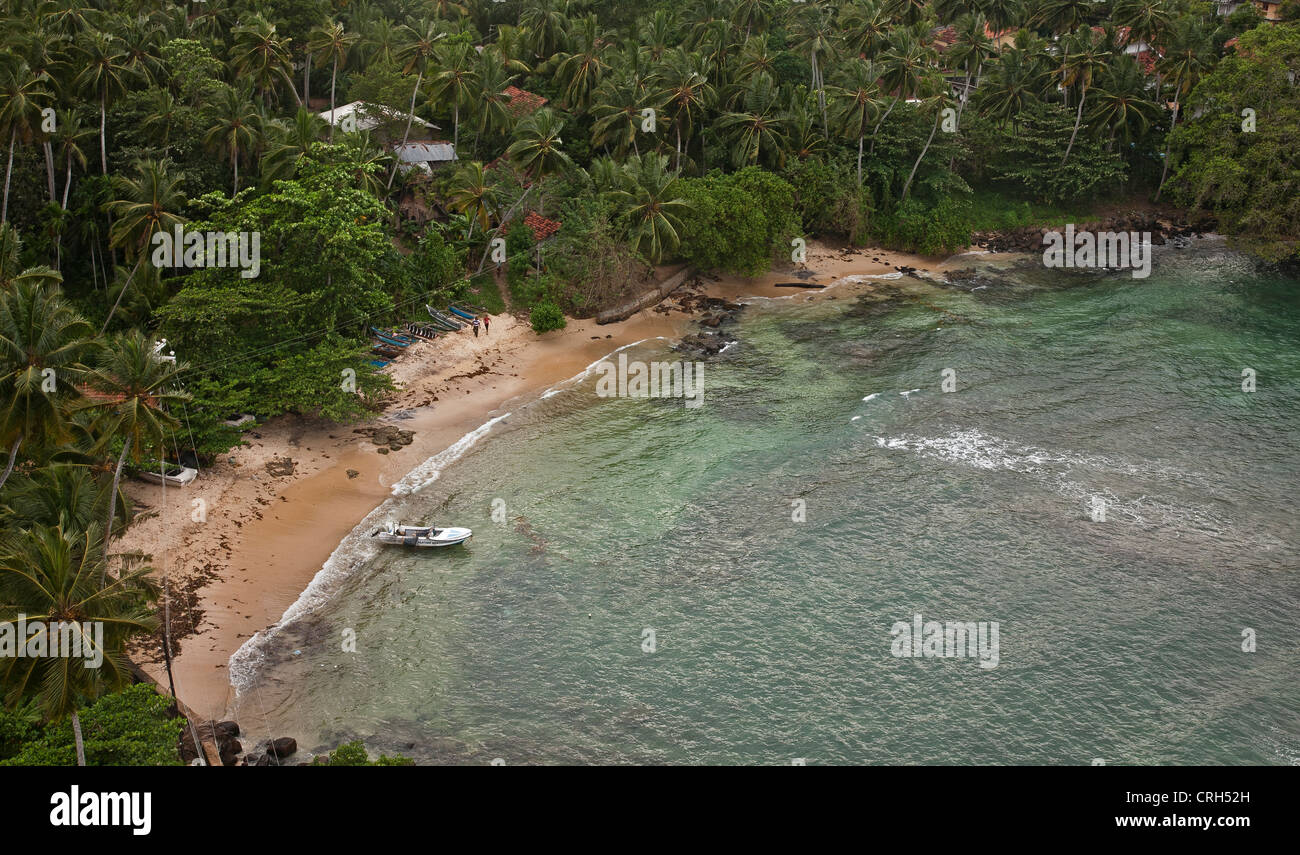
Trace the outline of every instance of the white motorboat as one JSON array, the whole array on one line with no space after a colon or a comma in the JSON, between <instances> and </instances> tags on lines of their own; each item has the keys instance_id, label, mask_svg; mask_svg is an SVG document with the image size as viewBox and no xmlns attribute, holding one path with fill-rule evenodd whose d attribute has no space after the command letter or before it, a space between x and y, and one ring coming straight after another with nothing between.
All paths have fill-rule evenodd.
<instances>
[{"instance_id":1,"label":"white motorboat","mask_svg":"<svg viewBox=\"0 0 1300 855\"><path fill-rule=\"evenodd\" d=\"M136 476L141 480L160 485L179 487L185 486L194 480L199 474L197 470L189 467L185 467L175 464L167 463L165 473L152 469L143 469L137 472Z\"/></svg>"},{"instance_id":2,"label":"white motorboat","mask_svg":"<svg viewBox=\"0 0 1300 855\"><path fill-rule=\"evenodd\" d=\"M377 530L371 535L386 544L427 548L452 546L468 542L473 536L470 528L453 527L439 528L431 526L418 526L390 523L383 529Z\"/></svg>"}]
</instances>

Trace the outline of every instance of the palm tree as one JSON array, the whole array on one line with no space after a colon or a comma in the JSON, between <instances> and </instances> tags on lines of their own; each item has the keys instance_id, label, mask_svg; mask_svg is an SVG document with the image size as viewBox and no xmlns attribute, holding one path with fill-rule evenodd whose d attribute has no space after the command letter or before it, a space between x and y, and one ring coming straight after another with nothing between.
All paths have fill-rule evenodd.
<instances>
[{"instance_id":1,"label":"palm tree","mask_svg":"<svg viewBox=\"0 0 1300 855\"><path fill-rule=\"evenodd\" d=\"M186 363L161 360L154 354L151 340L138 330L117 334L101 352L99 360L85 375L88 389L86 407L95 409L105 427L105 434L122 438L123 444L116 466L110 495L116 495L122 470L128 457L138 461L147 448L163 444L167 435L181 424L167 409L191 399L190 395L180 389L177 376L188 368ZM109 502L108 517L104 532L104 550L112 534L116 503Z\"/></svg>"},{"instance_id":2,"label":"palm tree","mask_svg":"<svg viewBox=\"0 0 1300 855\"><path fill-rule=\"evenodd\" d=\"M262 177L265 184L277 179L290 178L295 174L299 163L310 154L312 147L320 141L326 123L315 113L305 106L299 107L292 122L275 121L270 124L272 141L262 162Z\"/></svg>"},{"instance_id":3,"label":"palm tree","mask_svg":"<svg viewBox=\"0 0 1300 855\"><path fill-rule=\"evenodd\" d=\"M133 75L127 65L128 58L118 38L99 31L91 31L77 45L83 70L73 79L76 87L96 97L100 108L100 141L102 174L107 174L106 146L106 119L108 102L126 90L128 79Z\"/></svg>"},{"instance_id":4,"label":"palm tree","mask_svg":"<svg viewBox=\"0 0 1300 855\"><path fill-rule=\"evenodd\" d=\"M79 767L87 765L78 710L81 700L95 697L104 690L122 688L132 681L124 650L129 637L155 631L158 619L148 603L157 595L147 576L153 571L147 565L124 571L105 584L106 558L98 543L98 526L83 532L67 530L62 526L43 526L14 533L0 545L0 621L12 623L23 615L30 625L39 622L78 634L83 649L103 658L96 667L88 656L6 657L0 667L0 680L7 688L5 700L11 707L32 693L49 720L71 719Z\"/></svg>"},{"instance_id":5,"label":"palm tree","mask_svg":"<svg viewBox=\"0 0 1300 855\"><path fill-rule=\"evenodd\" d=\"M851 52L869 59L875 57L883 48L893 24L890 15L880 3L869 0L861 5L854 5L845 10L840 26L845 44Z\"/></svg>"},{"instance_id":6,"label":"palm tree","mask_svg":"<svg viewBox=\"0 0 1300 855\"><path fill-rule=\"evenodd\" d=\"M784 162L785 139L784 141L785 120L779 104L779 92L772 78L765 74L760 74L751 81L744 93L742 111L725 113L717 122L718 132L732 140L731 154L733 165L738 168L757 163L762 157L770 165L782 166Z\"/></svg>"},{"instance_id":7,"label":"palm tree","mask_svg":"<svg viewBox=\"0 0 1300 855\"><path fill-rule=\"evenodd\" d=\"M945 108L950 106L952 100L950 87L940 73L936 72L922 82L921 92L926 94L918 108L922 110L934 110L935 119L928 137L914 164L902 191L900 202L905 202L909 195L912 184L921 163L928 152L938 128Z\"/></svg>"},{"instance_id":8,"label":"palm tree","mask_svg":"<svg viewBox=\"0 0 1300 855\"><path fill-rule=\"evenodd\" d=\"M1165 53L1157 62L1157 67L1173 89L1173 108L1160 184L1153 199L1158 201L1167 177L1170 160L1170 147L1174 130L1180 113L1181 100L1189 93L1211 65L1213 55L1208 37L1193 20L1182 19L1170 29Z\"/></svg>"},{"instance_id":9,"label":"palm tree","mask_svg":"<svg viewBox=\"0 0 1300 855\"><path fill-rule=\"evenodd\" d=\"M1057 34L1076 30L1080 27L1086 25L1098 10L1094 0L1038 0L1036 7L1028 19L1030 24L1043 27Z\"/></svg>"},{"instance_id":10,"label":"palm tree","mask_svg":"<svg viewBox=\"0 0 1300 855\"><path fill-rule=\"evenodd\" d=\"M49 77L44 72L34 73L25 61L20 60L15 64L0 68L0 129L8 130L9 144L3 198L3 205L0 209L0 224L6 222L14 151L20 139L25 142L31 140L39 123L41 107L52 95L46 87Z\"/></svg>"},{"instance_id":11,"label":"palm tree","mask_svg":"<svg viewBox=\"0 0 1300 855\"><path fill-rule=\"evenodd\" d=\"M987 78L978 91L977 105L982 114L994 119L1001 125L1016 118L1033 103L1040 99L1042 85L1036 57L1025 50L1014 48L1003 52L993 64Z\"/></svg>"},{"instance_id":12,"label":"palm tree","mask_svg":"<svg viewBox=\"0 0 1300 855\"><path fill-rule=\"evenodd\" d=\"M331 22L312 31L308 41L309 50L323 62L332 62L330 97L330 127L329 140L332 144L335 123L336 87L337 75L340 64L346 65L350 52L359 37L354 33L346 33L341 23Z\"/></svg>"},{"instance_id":13,"label":"palm tree","mask_svg":"<svg viewBox=\"0 0 1300 855\"><path fill-rule=\"evenodd\" d=\"M482 162L472 161L461 166L454 175L448 192L449 206L453 209L466 215L469 220L469 226L465 237L466 241L471 237L474 224L478 224L482 230L486 232L498 207L498 200L495 188L487 182Z\"/></svg>"},{"instance_id":14,"label":"palm tree","mask_svg":"<svg viewBox=\"0 0 1300 855\"><path fill-rule=\"evenodd\" d=\"M1092 121L1096 126L1109 129L1108 149L1119 133L1126 146L1145 134L1155 120L1159 110L1158 105L1146 96L1147 78L1138 62L1132 56L1121 56L1107 67L1096 83Z\"/></svg>"},{"instance_id":15,"label":"palm tree","mask_svg":"<svg viewBox=\"0 0 1300 855\"><path fill-rule=\"evenodd\" d=\"M1062 161L1062 166L1067 163L1082 121L1084 105L1095 73L1102 69L1109 58L1100 48L1093 32L1088 27L1080 27L1072 37L1066 39L1062 47L1061 61L1058 68L1064 86L1078 85L1080 94L1074 127Z\"/></svg>"},{"instance_id":16,"label":"palm tree","mask_svg":"<svg viewBox=\"0 0 1300 855\"><path fill-rule=\"evenodd\" d=\"M590 101L591 93L599 83L604 72L608 66L603 57L612 34L601 29L594 14L589 14L580 20L570 29L570 40L574 47L574 51L557 53L553 60L556 64L555 78L563 87L565 105L584 112Z\"/></svg>"},{"instance_id":17,"label":"palm tree","mask_svg":"<svg viewBox=\"0 0 1300 855\"><path fill-rule=\"evenodd\" d=\"M50 445L64 435L67 405L76 395L74 380L78 375L79 365L91 346L92 328L63 298L58 286L61 276L48 268L34 268L12 276L5 274L6 284L0 295L0 421L0 433L9 450L7 464L0 481L1 487L12 472L22 445L29 440ZM0 226L0 235L11 230ZM17 266L12 259L5 267Z\"/></svg>"},{"instance_id":18,"label":"palm tree","mask_svg":"<svg viewBox=\"0 0 1300 855\"><path fill-rule=\"evenodd\" d=\"M813 2L806 5L796 19L793 29L797 39L793 50L806 52L810 56L811 70L811 87L817 94L819 107L823 117L823 130L829 133L829 121L827 111L825 85L822 62L833 54L835 39L835 27L832 20L832 15L821 3Z\"/></svg>"},{"instance_id":19,"label":"palm tree","mask_svg":"<svg viewBox=\"0 0 1300 855\"><path fill-rule=\"evenodd\" d=\"M1128 43L1146 42L1150 44L1169 27L1173 19L1167 3L1162 0L1116 0L1111 17L1116 26L1129 27Z\"/></svg>"},{"instance_id":20,"label":"palm tree","mask_svg":"<svg viewBox=\"0 0 1300 855\"><path fill-rule=\"evenodd\" d=\"M480 89L476 107L480 117L475 144L475 153L480 142L489 131L508 130L512 118L509 108L510 99L505 93L505 89L511 84L515 75L508 73L493 50L485 49L479 71Z\"/></svg>"},{"instance_id":21,"label":"palm tree","mask_svg":"<svg viewBox=\"0 0 1300 855\"><path fill-rule=\"evenodd\" d=\"M676 41L676 20L671 10L660 8L655 10L653 16L641 27L639 35L640 43L651 59L658 62Z\"/></svg>"},{"instance_id":22,"label":"palm tree","mask_svg":"<svg viewBox=\"0 0 1300 855\"><path fill-rule=\"evenodd\" d=\"M254 14L248 23L234 28L234 45L231 52L231 61L237 73L252 80L260 92L263 105L267 104L268 92L274 91L279 83L285 84L297 103L301 103L290 75L291 59L289 48L290 39L278 36L276 25L268 23L262 16Z\"/></svg>"},{"instance_id":23,"label":"palm tree","mask_svg":"<svg viewBox=\"0 0 1300 855\"><path fill-rule=\"evenodd\" d=\"M458 148L460 106L472 104L474 95L478 90L478 75L471 60L472 49L466 42L459 41L437 46L435 50L438 70L432 77L435 97L448 99L452 106L454 127L453 148Z\"/></svg>"},{"instance_id":24,"label":"palm tree","mask_svg":"<svg viewBox=\"0 0 1300 855\"><path fill-rule=\"evenodd\" d=\"M551 56L565 43L569 22L564 13L562 0L538 0L527 5L520 14L519 24L530 33L532 48L536 57L543 58Z\"/></svg>"},{"instance_id":25,"label":"palm tree","mask_svg":"<svg viewBox=\"0 0 1300 855\"><path fill-rule=\"evenodd\" d=\"M752 33L765 31L771 19L771 14L767 4L767 0L736 0L732 12L731 23L739 31L743 26L746 40L750 37Z\"/></svg>"},{"instance_id":26,"label":"palm tree","mask_svg":"<svg viewBox=\"0 0 1300 855\"><path fill-rule=\"evenodd\" d=\"M561 148L563 141L560 135L565 123L550 107L542 107L518 125L515 131L515 141L507 148L506 156L510 161L539 182L547 176L559 172L572 165L570 158Z\"/></svg>"},{"instance_id":27,"label":"palm tree","mask_svg":"<svg viewBox=\"0 0 1300 855\"><path fill-rule=\"evenodd\" d=\"M878 82L881 76L881 70L875 63L861 59L854 59L844 68L839 86L833 90L838 99L837 122L842 133L850 139L856 138L858 143L857 164L857 184L862 187L862 162L864 141L880 112L881 100Z\"/></svg>"},{"instance_id":28,"label":"palm tree","mask_svg":"<svg viewBox=\"0 0 1300 855\"><path fill-rule=\"evenodd\" d=\"M414 69L418 74L412 90L407 120L402 141L404 148L409 138L409 131L414 117L415 101L429 62L434 56L435 45L446 36L439 23L426 19L411 27L403 26L402 31L403 41L397 55L405 62L403 72L408 74ZM396 165L389 179L389 188L396 173Z\"/></svg>"},{"instance_id":29,"label":"palm tree","mask_svg":"<svg viewBox=\"0 0 1300 855\"><path fill-rule=\"evenodd\" d=\"M106 203L105 208L116 217L109 231L109 246L114 249L123 248L128 259L135 258L136 262L104 321L100 334L107 330L109 323L137 270L147 257L147 249L155 233L167 233L186 220L174 212L184 206L186 199L180 189L181 179L171 173L170 161L141 160L135 163L137 178L131 179L114 175L113 186L118 198Z\"/></svg>"},{"instance_id":30,"label":"palm tree","mask_svg":"<svg viewBox=\"0 0 1300 855\"><path fill-rule=\"evenodd\" d=\"M889 48L881 56L882 80L885 90L893 92L893 97L886 111L880 116L872 133L873 139L872 152L875 145L875 137L881 126L899 102L915 95L924 77L934 65L934 50L924 44L907 30L899 30Z\"/></svg>"},{"instance_id":31,"label":"palm tree","mask_svg":"<svg viewBox=\"0 0 1300 855\"><path fill-rule=\"evenodd\" d=\"M676 160L674 167L680 170L681 162L683 131L688 140L694 124L702 118L715 99L716 92L708 77L706 63L696 54L690 54L680 47L664 55L664 63L655 69L653 79L659 90L655 99L671 111L673 128L676 136Z\"/></svg>"},{"instance_id":32,"label":"palm tree","mask_svg":"<svg viewBox=\"0 0 1300 855\"><path fill-rule=\"evenodd\" d=\"M595 93L595 104L591 112L595 118L592 128L592 143L596 146L607 146L611 144L620 157L624 156L630 146L636 154L640 154L636 139L643 122L641 112L645 107L660 108L662 104L650 102L644 82L629 72L605 79Z\"/></svg>"},{"instance_id":33,"label":"palm tree","mask_svg":"<svg viewBox=\"0 0 1300 855\"><path fill-rule=\"evenodd\" d=\"M141 16L134 19L127 19L123 24L118 34L122 44L125 59L124 64L130 73L147 85L151 85L165 74L165 65L161 57L162 46L164 39L163 31L156 24L148 18Z\"/></svg>"},{"instance_id":34,"label":"palm tree","mask_svg":"<svg viewBox=\"0 0 1300 855\"><path fill-rule=\"evenodd\" d=\"M233 193L238 194L239 160L244 157L258 145L262 138L262 125L261 116L249 98L249 93L246 88L241 90L226 86L217 100L213 113L214 123L209 129L204 139L205 146L216 153L229 158L233 179Z\"/></svg>"},{"instance_id":35,"label":"palm tree","mask_svg":"<svg viewBox=\"0 0 1300 855\"><path fill-rule=\"evenodd\" d=\"M945 60L951 67L965 72L965 77L957 108L957 127L961 128L961 119L971 91L973 79L977 87L984 63L997 55L997 51L992 41L987 34L987 22L982 14L960 16L956 24L957 38L945 54Z\"/></svg>"},{"instance_id":36,"label":"palm tree","mask_svg":"<svg viewBox=\"0 0 1300 855\"><path fill-rule=\"evenodd\" d=\"M682 227L681 217L691 209L688 203L679 196L678 174L667 169L668 156L652 152L648 152L625 163L622 170L626 176L623 186L610 192L609 196L619 203L622 215L629 221L628 238L634 250L642 253L653 263L658 264L665 255L675 250L679 244Z\"/></svg>"},{"instance_id":37,"label":"palm tree","mask_svg":"<svg viewBox=\"0 0 1300 855\"><path fill-rule=\"evenodd\" d=\"M79 143L91 136L94 131L81 123L80 114L73 110L64 110L56 113L56 125L55 139L57 159L65 163L65 182L60 206L66 210L72 179L73 162L75 162L84 170L87 165L87 157Z\"/></svg>"}]
</instances>

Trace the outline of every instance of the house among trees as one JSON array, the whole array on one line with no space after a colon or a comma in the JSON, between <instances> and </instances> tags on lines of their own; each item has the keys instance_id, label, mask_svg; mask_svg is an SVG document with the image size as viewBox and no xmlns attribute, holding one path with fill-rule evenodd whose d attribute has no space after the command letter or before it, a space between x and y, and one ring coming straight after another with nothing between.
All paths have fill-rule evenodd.
<instances>
[{"instance_id":1,"label":"house among trees","mask_svg":"<svg viewBox=\"0 0 1300 855\"><path fill-rule=\"evenodd\" d=\"M397 124L401 127L405 126L408 116L402 112L380 105L374 105L361 101L355 101L350 103L336 106L333 111L328 109L318 114L323 120L347 131L369 131L381 126ZM438 126L416 117L412 117L412 128L419 127L429 130L439 130Z\"/></svg>"},{"instance_id":2,"label":"house among trees","mask_svg":"<svg viewBox=\"0 0 1300 855\"><path fill-rule=\"evenodd\" d=\"M1281 20L1281 11L1282 3L1271 0L1251 0L1262 17L1271 24L1278 24ZM1232 15L1242 4L1241 0L1217 0L1217 11L1219 15L1224 16Z\"/></svg>"},{"instance_id":3,"label":"house among trees","mask_svg":"<svg viewBox=\"0 0 1300 855\"><path fill-rule=\"evenodd\" d=\"M430 175L435 168L455 162L458 158L451 142L435 140L413 140L403 145L399 143L393 146L392 150L399 163L399 169L405 172L414 169Z\"/></svg>"},{"instance_id":4,"label":"house among trees","mask_svg":"<svg viewBox=\"0 0 1300 855\"><path fill-rule=\"evenodd\" d=\"M509 99L506 108L515 119L521 119L531 114L546 104L548 99L512 85L506 88L503 93Z\"/></svg>"}]
</instances>

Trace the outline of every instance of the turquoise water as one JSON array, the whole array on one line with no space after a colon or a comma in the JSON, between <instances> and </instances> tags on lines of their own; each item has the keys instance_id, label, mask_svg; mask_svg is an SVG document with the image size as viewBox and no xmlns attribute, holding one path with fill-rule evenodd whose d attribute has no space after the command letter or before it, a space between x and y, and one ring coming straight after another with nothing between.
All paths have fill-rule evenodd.
<instances>
[{"instance_id":1,"label":"turquoise water","mask_svg":"<svg viewBox=\"0 0 1300 855\"><path fill-rule=\"evenodd\" d=\"M343 545L288 627L236 655L240 722L252 733L294 734L304 747L324 750L352 738L429 763L804 763L1293 764L1300 761L1300 697L1294 627L1300 611L1300 531L1294 510L1300 466L1300 285L1212 245L1160 254L1152 278L1077 276L1034 269L997 273L981 291L897 281L892 300L759 301L732 331L739 342L705 365L705 404L596 397L594 377L510 413L453 462L435 461L409 482L435 481L382 507ZM920 613L935 621L998 621L998 667L967 658L895 658L890 626ZM422 554L376 547L364 536L386 518L472 526L470 547ZM676 358L657 340L627 351L632 358ZM1242 392L1242 368L1257 371L1257 392ZM1241 651L1244 629L1255 630L1257 652ZM956 392L942 392L943 369L955 371ZM355 631L356 653L341 650L344 630ZM1105 501L1105 521L1091 519L1096 500Z\"/></svg>"}]
</instances>

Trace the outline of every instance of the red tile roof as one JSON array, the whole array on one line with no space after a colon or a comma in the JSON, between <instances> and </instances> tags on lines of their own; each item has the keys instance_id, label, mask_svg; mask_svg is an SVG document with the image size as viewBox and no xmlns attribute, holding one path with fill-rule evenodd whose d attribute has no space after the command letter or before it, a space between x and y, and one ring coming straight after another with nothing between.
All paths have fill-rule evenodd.
<instances>
[{"instance_id":1,"label":"red tile roof","mask_svg":"<svg viewBox=\"0 0 1300 855\"><path fill-rule=\"evenodd\" d=\"M549 237L558 231L562 225L559 221L550 220L534 212L530 212L524 219L524 223L533 231L534 237L539 242Z\"/></svg>"},{"instance_id":2,"label":"red tile roof","mask_svg":"<svg viewBox=\"0 0 1300 855\"><path fill-rule=\"evenodd\" d=\"M507 108L512 115L519 118L530 114L546 104L548 99L526 91L512 85L506 88L502 94L510 98Z\"/></svg>"}]
</instances>

